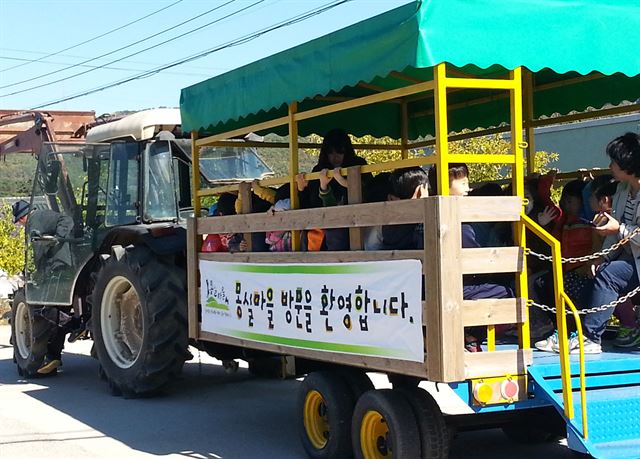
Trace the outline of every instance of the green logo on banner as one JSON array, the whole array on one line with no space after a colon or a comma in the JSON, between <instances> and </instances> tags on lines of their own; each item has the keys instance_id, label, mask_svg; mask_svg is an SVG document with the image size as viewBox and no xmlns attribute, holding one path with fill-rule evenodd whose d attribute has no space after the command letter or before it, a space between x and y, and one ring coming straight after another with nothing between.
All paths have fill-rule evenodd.
<instances>
[{"instance_id":1,"label":"green logo on banner","mask_svg":"<svg viewBox=\"0 0 640 459\"><path fill-rule=\"evenodd\" d=\"M210 308L218 309L228 311L229 309L228 305L221 303L220 303L213 297L209 297L207 300L206 306Z\"/></svg>"}]
</instances>

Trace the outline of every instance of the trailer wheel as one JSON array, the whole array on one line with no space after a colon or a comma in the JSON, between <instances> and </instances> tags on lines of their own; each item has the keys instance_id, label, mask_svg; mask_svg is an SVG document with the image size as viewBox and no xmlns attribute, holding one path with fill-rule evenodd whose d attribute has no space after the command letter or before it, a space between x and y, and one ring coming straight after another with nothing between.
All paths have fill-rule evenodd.
<instances>
[{"instance_id":1,"label":"trailer wheel","mask_svg":"<svg viewBox=\"0 0 640 459\"><path fill-rule=\"evenodd\" d=\"M309 374L301 384L298 397L298 413L302 421L299 430L303 446L308 455L314 459L338 459L351 457L351 441L350 426L354 405L354 400L350 388L338 372L322 371Z\"/></svg>"},{"instance_id":2,"label":"trailer wheel","mask_svg":"<svg viewBox=\"0 0 640 459\"><path fill-rule=\"evenodd\" d=\"M43 363L46 354L49 339L53 330L53 326L42 314L36 313L34 307L28 304L25 297L24 290L18 290L14 295L12 306L11 331L15 362L19 376L30 378L38 376L37 371Z\"/></svg>"},{"instance_id":3,"label":"trailer wheel","mask_svg":"<svg viewBox=\"0 0 640 459\"><path fill-rule=\"evenodd\" d=\"M450 434L441 411L437 403L427 391L418 388L404 389L399 390L405 397L409 403L417 420L421 447L422 459L445 459L449 457Z\"/></svg>"},{"instance_id":4,"label":"trailer wheel","mask_svg":"<svg viewBox=\"0 0 640 459\"><path fill-rule=\"evenodd\" d=\"M128 396L149 395L159 390L179 374L188 355L186 292L183 278L174 266L161 262L148 248L129 246L125 249L114 245L111 256L107 257L96 277L96 284L91 298L92 310L92 328L97 356L112 393L117 394L121 392Z\"/></svg>"},{"instance_id":5,"label":"trailer wheel","mask_svg":"<svg viewBox=\"0 0 640 459\"><path fill-rule=\"evenodd\" d=\"M386 458L403 459L413 459L421 457L420 444L417 440L419 433L417 422L407 398L400 391L390 390L372 390L361 396L356 405L352 421L352 430L353 448L356 459L382 459Z\"/></svg>"}]
</instances>

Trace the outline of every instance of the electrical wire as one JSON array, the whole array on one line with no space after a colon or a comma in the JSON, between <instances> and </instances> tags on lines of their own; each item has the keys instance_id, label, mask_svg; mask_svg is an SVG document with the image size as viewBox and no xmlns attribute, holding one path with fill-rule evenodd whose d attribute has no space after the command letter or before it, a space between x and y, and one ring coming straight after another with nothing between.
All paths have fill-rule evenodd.
<instances>
[{"instance_id":1,"label":"electrical wire","mask_svg":"<svg viewBox=\"0 0 640 459\"><path fill-rule=\"evenodd\" d=\"M51 53L29 62L25 62L3 70L4 72L30 64L30 63L39 62L50 57L58 55L64 52L78 47L91 42L125 28L150 17L174 6L182 2L184 0L178 0L173 3L135 20L123 25L96 36L61 50Z\"/></svg>"},{"instance_id":2,"label":"electrical wire","mask_svg":"<svg viewBox=\"0 0 640 459\"><path fill-rule=\"evenodd\" d=\"M236 39L174 62L158 67L128 78L120 80L73 95L34 106L29 110L35 110L82 97L98 92L125 84L136 80L146 78L159 73L170 68L205 57L213 53L232 47L244 44L271 32L275 30L301 22L330 10L342 4L349 2L354 0L337 0L324 5L268 27Z\"/></svg>"},{"instance_id":3,"label":"electrical wire","mask_svg":"<svg viewBox=\"0 0 640 459\"><path fill-rule=\"evenodd\" d=\"M178 24L141 39L117 49L66 67L17 82L2 86L0 88L3 89L19 85L36 80L68 70L79 66L113 54L141 43L149 40L209 14L230 4L237 0L229 0L222 4ZM0 97L9 96L25 92L62 81L68 78L72 78L87 73L85 72L61 79L24 89L1 95ZM123 60L133 55L139 54L153 48L174 40L192 32L199 30L212 24L212 23L193 29L185 34L180 35L138 52L117 60L110 62L106 65Z\"/></svg>"},{"instance_id":4,"label":"electrical wire","mask_svg":"<svg viewBox=\"0 0 640 459\"><path fill-rule=\"evenodd\" d=\"M101 68L108 70L124 71L131 72L139 72L143 70L139 68L137 69L132 68L107 66ZM0 59L6 60L21 61L28 61L33 62L33 60L29 59L15 57L1 56L0 55ZM203 76L207 76L201 73L185 72L176 72L175 75L182 75ZM67 63L51 61L46 61L42 60L41 62L53 65L67 65ZM94 65L85 64L79 66L82 67L97 69L99 67ZM224 70L227 68L219 68ZM135 63L134 61L129 63ZM144 64L148 66L148 63Z\"/></svg>"},{"instance_id":5,"label":"electrical wire","mask_svg":"<svg viewBox=\"0 0 640 459\"><path fill-rule=\"evenodd\" d=\"M12 56L6 56L0 55L0 59L27 62L34 62L37 58L27 58ZM23 50L7 48L0 48L0 50L4 50L32 54L36 54L43 55L48 53L28 50ZM159 65L155 63L135 60L124 60L120 62L135 65ZM58 56L73 59L85 59L88 57L81 55L77 55L61 54ZM48 61L40 61L44 64L61 65L70 65L69 62ZM206 69L210 71L211 67L207 67L202 66L200 67L190 67L193 69ZM79 67L97 67L98 64L92 66L90 65L84 64ZM113 69L124 70L123 68L108 67L107 69ZM141 71L141 69L127 69L131 71ZM274 0L274 2L280 1L282 0Z\"/></svg>"}]
</instances>

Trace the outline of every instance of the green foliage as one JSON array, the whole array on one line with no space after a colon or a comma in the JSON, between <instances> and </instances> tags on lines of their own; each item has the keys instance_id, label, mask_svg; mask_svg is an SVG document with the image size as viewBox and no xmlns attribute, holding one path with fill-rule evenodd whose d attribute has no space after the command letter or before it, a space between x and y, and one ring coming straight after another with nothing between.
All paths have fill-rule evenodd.
<instances>
[{"instance_id":1,"label":"green foliage","mask_svg":"<svg viewBox=\"0 0 640 459\"><path fill-rule=\"evenodd\" d=\"M499 133L494 135L479 137L457 141L450 143L450 153L457 154L474 154L478 155L495 154L511 154L511 143L503 138ZM469 164L470 173L472 182L498 181L511 178L511 168L501 164ZM534 170L538 173L545 173L549 171L553 162L558 161L558 154L541 151L537 151L535 157L535 165Z\"/></svg>"},{"instance_id":2,"label":"green foliage","mask_svg":"<svg viewBox=\"0 0 640 459\"><path fill-rule=\"evenodd\" d=\"M0 207L0 268L10 275L16 274L22 271L24 267L24 229L16 227L13 223L12 218L12 211L9 205L5 204Z\"/></svg>"},{"instance_id":3,"label":"green foliage","mask_svg":"<svg viewBox=\"0 0 640 459\"><path fill-rule=\"evenodd\" d=\"M8 154L4 160L0 160L0 175L3 179L0 182L0 196L7 197L26 196L30 195L34 175L36 168L36 158L28 154Z\"/></svg>"},{"instance_id":4,"label":"green foliage","mask_svg":"<svg viewBox=\"0 0 640 459\"><path fill-rule=\"evenodd\" d=\"M357 154L365 159L368 164L375 164L393 161L401 159L401 154L400 145L398 141L388 137L381 138L379 139L369 135L366 135L362 137L357 137L351 136L352 142L356 148L358 144L371 144L397 146L399 149L382 149L358 150ZM323 138L315 134L308 137L307 142L321 143ZM315 157L319 156L320 150L318 149L307 149L306 152Z\"/></svg>"}]
</instances>

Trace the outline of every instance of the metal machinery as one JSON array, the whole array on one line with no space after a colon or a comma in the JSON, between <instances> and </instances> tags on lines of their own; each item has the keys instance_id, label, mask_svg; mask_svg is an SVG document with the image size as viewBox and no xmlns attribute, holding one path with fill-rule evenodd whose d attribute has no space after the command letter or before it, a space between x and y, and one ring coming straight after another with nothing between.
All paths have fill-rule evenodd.
<instances>
[{"instance_id":1,"label":"metal machinery","mask_svg":"<svg viewBox=\"0 0 640 459\"><path fill-rule=\"evenodd\" d=\"M45 126L39 128L38 163L31 200L47 202L46 210L72 220L72 230L63 235L46 235L27 223L26 289L17 293L14 300L13 341L18 372L33 377L43 360L48 340L72 316L76 328L69 331L92 338L101 373L115 393L138 395L155 392L177 375L188 357L185 278L186 254L186 218L193 215L190 186L191 176L190 139L180 139L180 118L178 110L160 109L142 112L90 128L83 143L52 143ZM202 182L211 184L222 181L260 178L271 172L250 149L231 153L219 148L202 160Z\"/></svg>"}]
</instances>

